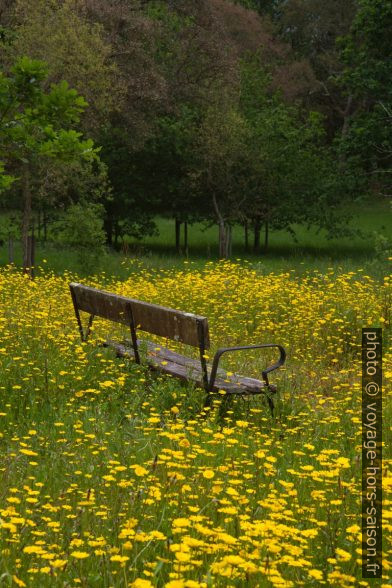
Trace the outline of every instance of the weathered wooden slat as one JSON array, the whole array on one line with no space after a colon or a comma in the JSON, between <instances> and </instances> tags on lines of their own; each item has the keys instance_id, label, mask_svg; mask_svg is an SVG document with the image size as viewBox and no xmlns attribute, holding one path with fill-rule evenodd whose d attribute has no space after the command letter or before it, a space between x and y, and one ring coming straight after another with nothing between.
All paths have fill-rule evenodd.
<instances>
[{"instance_id":1,"label":"weathered wooden slat","mask_svg":"<svg viewBox=\"0 0 392 588\"><path fill-rule=\"evenodd\" d=\"M76 304L79 310L122 324L130 325L130 308L133 315L134 322L137 329L197 347L199 346L200 338L204 341L204 348L208 349L210 345L209 337L208 322L207 318L157 305L144 302L85 286L81 284L73 283L70 286Z\"/></svg>"},{"instance_id":2,"label":"weathered wooden slat","mask_svg":"<svg viewBox=\"0 0 392 588\"><path fill-rule=\"evenodd\" d=\"M147 362L150 368L173 376L185 381L191 380L201 387L204 387L200 362L197 361L147 341L139 341L141 346L147 346ZM224 370L219 370L214 386L213 391L225 390L227 394L258 394L265 393L265 382L252 378L244 377L238 374L234 374L229 377ZM132 348L125 344L112 341L107 341L104 345L114 349L118 356L122 356L134 358L134 353ZM275 388L271 386L271 391Z\"/></svg>"},{"instance_id":3,"label":"weathered wooden slat","mask_svg":"<svg viewBox=\"0 0 392 588\"><path fill-rule=\"evenodd\" d=\"M200 363L199 361L180 354L161 346L157 345L152 342L148 341L139 340L140 345L147 347L148 353L150 355L156 355L161 359L166 360L186 366L190 366L196 369L200 370ZM241 386L245 386L249 389L257 389L265 386L265 383L255 378L246 377L235 373L228 377L224 369L218 368L217 375L221 384L222 382L239 384ZM211 368L207 368L209 373ZM128 343L125 344L128 348Z\"/></svg>"},{"instance_id":4,"label":"weathered wooden slat","mask_svg":"<svg viewBox=\"0 0 392 588\"><path fill-rule=\"evenodd\" d=\"M147 347L149 354L156 354L164 359L177 363L181 365L190 366L200 369L200 361L177 353L173 351L149 341L139 340L139 344ZM233 379L229 381L236 381L236 377L240 379L241 384L245 384L250 388L254 387L256 388L260 387L260 383L264 386L264 382L254 378L242 376L234 374L229 379ZM224 380L228 379L228 377L224 369L219 368L217 372L217 376ZM131 342L126 341L126 347L130 346ZM210 368L207 369L210 373Z\"/></svg>"},{"instance_id":5,"label":"weathered wooden slat","mask_svg":"<svg viewBox=\"0 0 392 588\"><path fill-rule=\"evenodd\" d=\"M146 348L149 355L153 356L157 356L165 360L182 365L192 367L199 370L201 369L200 364L200 360L195 359L182 355L153 342L140 339L138 339L138 344L141 349ZM131 342L125 339L124 343L125 347L131 347Z\"/></svg>"}]
</instances>

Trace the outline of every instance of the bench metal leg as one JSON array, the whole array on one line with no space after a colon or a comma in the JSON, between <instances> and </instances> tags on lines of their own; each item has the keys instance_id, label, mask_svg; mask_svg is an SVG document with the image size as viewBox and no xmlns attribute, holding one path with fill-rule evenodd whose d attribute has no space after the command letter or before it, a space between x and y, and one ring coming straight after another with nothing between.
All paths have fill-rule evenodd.
<instances>
[{"instance_id":1,"label":"bench metal leg","mask_svg":"<svg viewBox=\"0 0 392 588\"><path fill-rule=\"evenodd\" d=\"M267 400L270 410L272 419L273 417L274 419L274 404L272 399L267 393L266 396Z\"/></svg>"},{"instance_id":2,"label":"bench metal leg","mask_svg":"<svg viewBox=\"0 0 392 588\"><path fill-rule=\"evenodd\" d=\"M274 416L275 406L272 398L266 393L265 396L266 397L269 408L271 415L272 419ZM210 408L211 408L213 401L214 394L210 393L206 396L203 409ZM229 396L233 396L231 395L225 395L222 400L226 403L227 403ZM242 399L244 397L240 395L239 395Z\"/></svg>"},{"instance_id":3,"label":"bench metal leg","mask_svg":"<svg viewBox=\"0 0 392 588\"><path fill-rule=\"evenodd\" d=\"M137 337L136 328L132 307L130 303L126 305L126 307L128 315L129 323L131 334L132 345L133 347L135 360L137 364L141 364L141 360L140 357Z\"/></svg>"}]
</instances>

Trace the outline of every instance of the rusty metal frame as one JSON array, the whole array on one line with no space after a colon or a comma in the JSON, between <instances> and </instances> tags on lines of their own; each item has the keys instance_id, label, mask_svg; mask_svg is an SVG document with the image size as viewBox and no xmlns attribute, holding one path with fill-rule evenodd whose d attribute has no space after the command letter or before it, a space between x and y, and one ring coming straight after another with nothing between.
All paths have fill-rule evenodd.
<instances>
[{"instance_id":1,"label":"rusty metal frame","mask_svg":"<svg viewBox=\"0 0 392 588\"><path fill-rule=\"evenodd\" d=\"M77 321L82 342L86 342L90 334L92 325L95 315L91 314L89 317L88 325L87 326L86 331L84 331L82 324L80 315L74 291L70 285L70 289L72 300Z\"/></svg>"},{"instance_id":2,"label":"rusty metal frame","mask_svg":"<svg viewBox=\"0 0 392 588\"><path fill-rule=\"evenodd\" d=\"M280 352L280 356L277 362L262 371L262 377L266 385L266 388L271 392L276 392L276 388L269 383L268 374L282 366L285 362L286 356L286 352L284 348L277 344L260 344L258 345L253 345L239 346L227 348L221 348L217 350L214 357L210 377L209 386L205 403L205 407L211 406L213 389L217 375L220 358L225 353L233 351L268 348L278 348ZM272 417L274 416L274 404L272 398L267 394L265 394L270 410Z\"/></svg>"},{"instance_id":3,"label":"rusty metal frame","mask_svg":"<svg viewBox=\"0 0 392 588\"><path fill-rule=\"evenodd\" d=\"M270 389L271 389L268 378L268 374L282 366L284 364L286 357L286 352L284 348L277 344L260 344L256 345L251 345L222 348L218 349L214 357L210 376L209 387L209 392L212 392L216 378L220 359L223 354L228 352L254 349L269 348L278 348L280 352L280 356L277 362L262 371L262 377L266 385Z\"/></svg>"},{"instance_id":4,"label":"rusty metal frame","mask_svg":"<svg viewBox=\"0 0 392 588\"><path fill-rule=\"evenodd\" d=\"M202 371L203 383L205 390L208 394L209 390L209 384L207 367L207 363L205 355L206 354L205 339L205 334L204 325L202 321L197 321L197 325L199 344L199 348L201 367Z\"/></svg>"},{"instance_id":5,"label":"rusty metal frame","mask_svg":"<svg viewBox=\"0 0 392 588\"><path fill-rule=\"evenodd\" d=\"M93 321L95 317L94 313L89 316L88 324L86 330L84 334L84 341L86 342L90 334Z\"/></svg>"},{"instance_id":6,"label":"rusty metal frame","mask_svg":"<svg viewBox=\"0 0 392 588\"><path fill-rule=\"evenodd\" d=\"M126 303L126 310L128 315L130 326L131 335L132 343L134 354L134 356L136 363L141 364L141 361L139 352L137 336L136 329L132 307L131 303Z\"/></svg>"}]
</instances>

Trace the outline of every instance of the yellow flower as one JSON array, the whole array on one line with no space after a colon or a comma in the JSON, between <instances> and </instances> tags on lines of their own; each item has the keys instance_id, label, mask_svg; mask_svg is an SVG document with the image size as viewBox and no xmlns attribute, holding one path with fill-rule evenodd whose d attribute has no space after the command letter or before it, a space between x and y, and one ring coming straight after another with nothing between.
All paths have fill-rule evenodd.
<instances>
[{"instance_id":1,"label":"yellow flower","mask_svg":"<svg viewBox=\"0 0 392 588\"><path fill-rule=\"evenodd\" d=\"M100 386L107 388L112 387L116 384L113 381L107 380L108 381L100 382Z\"/></svg>"},{"instance_id":2,"label":"yellow flower","mask_svg":"<svg viewBox=\"0 0 392 588\"><path fill-rule=\"evenodd\" d=\"M27 449L20 449L20 453L21 453L28 456L38 456L38 453L35 452L31 450Z\"/></svg>"},{"instance_id":3,"label":"yellow flower","mask_svg":"<svg viewBox=\"0 0 392 588\"><path fill-rule=\"evenodd\" d=\"M67 560L61 559L56 559L51 561L51 566L54 568L60 568L64 567L67 563Z\"/></svg>"},{"instance_id":4,"label":"yellow flower","mask_svg":"<svg viewBox=\"0 0 392 588\"><path fill-rule=\"evenodd\" d=\"M237 426L241 428L247 428L249 425L248 421L238 420L237 419L236 424ZM226 374L229 375L229 373Z\"/></svg>"},{"instance_id":5,"label":"yellow flower","mask_svg":"<svg viewBox=\"0 0 392 588\"><path fill-rule=\"evenodd\" d=\"M175 554L176 559L180 562L184 562L189 561L191 557L189 553L180 551L177 551Z\"/></svg>"},{"instance_id":6,"label":"yellow flower","mask_svg":"<svg viewBox=\"0 0 392 588\"><path fill-rule=\"evenodd\" d=\"M258 458L264 458L266 454L265 453L263 450L258 450L258 451L254 453L254 456Z\"/></svg>"},{"instance_id":7,"label":"yellow flower","mask_svg":"<svg viewBox=\"0 0 392 588\"><path fill-rule=\"evenodd\" d=\"M86 552L80 551L73 551L70 555L75 558L78 559L84 559L88 557L89 557L90 554Z\"/></svg>"},{"instance_id":8,"label":"yellow flower","mask_svg":"<svg viewBox=\"0 0 392 588\"><path fill-rule=\"evenodd\" d=\"M209 469L203 471L203 477L207 479L211 479L214 478L215 474L213 470Z\"/></svg>"},{"instance_id":9,"label":"yellow flower","mask_svg":"<svg viewBox=\"0 0 392 588\"><path fill-rule=\"evenodd\" d=\"M351 558L351 554L344 550L340 548L336 548L336 554L339 560L344 561L349 561Z\"/></svg>"},{"instance_id":10,"label":"yellow flower","mask_svg":"<svg viewBox=\"0 0 392 588\"><path fill-rule=\"evenodd\" d=\"M131 585L132 588L153 588L153 584L148 580L140 578L137 578Z\"/></svg>"},{"instance_id":11,"label":"yellow flower","mask_svg":"<svg viewBox=\"0 0 392 588\"><path fill-rule=\"evenodd\" d=\"M130 559L128 556L114 555L110 557L110 561L115 562L124 563Z\"/></svg>"},{"instance_id":12,"label":"yellow flower","mask_svg":"<svg viewBox=\"0 0 392 588\"><path fill-rule=\"evenodd\" d=\"M134 469L135 473L138 477L142 477L148 474L148 470L141 466L136 466Z\"/></svg>"},{"instance_id":13,"label":"yellow flower","mask_svg":"<svg viewBox=\"0 0 392 588\"><path fill-rule=\"evenodd\" d=\"M29 554L34 554L32 553L40 554L44 552L43 548L41 546L37 545L31 545L33 546L28 546L24 547L23 552Z\"/></svg>"},{"instance_id":14,"label":"yellow flower","mask_svg":"<svg viewBox=\"0 0 392 588\"><path fill-rule=\"evenodd\" d=\"M176 527L186 527L190 526L191 523L190 523L189 519L183 518L177 518L173 520L173 526Z\"/></svg>"},{"instance_id":15,"label":"yellow flower","mask_svg":"<svg viewBox=\"0 0 392 588\"><path fill-rule=\"evenodd\" d=\"M323 578L323 574L320 570L314 569L312 569L308 571L308 575L312 578L316 580L322 580Z\"/></svg>"},{"instance_id":16,"label":"yellow flower","mask_svg":"<svg viewBox=\"0 0 392 588\"><path fill-rule=\"evenodd\" d=\"M355 534L359 532L361 530L359 526L357 525L352 525L346 529L346 532L349 534Z\"/></svg>"}]
</instances>

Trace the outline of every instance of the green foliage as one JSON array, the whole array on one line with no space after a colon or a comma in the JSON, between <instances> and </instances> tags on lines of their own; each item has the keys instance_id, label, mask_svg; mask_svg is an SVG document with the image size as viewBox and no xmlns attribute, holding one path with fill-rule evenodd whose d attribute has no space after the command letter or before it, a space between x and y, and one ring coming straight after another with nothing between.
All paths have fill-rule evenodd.
<instances>
[{"instance_id":1,"label":"green foliage","mask_svg":"<svg viewBox=\"0 0 392 588\"><path fill-rule=\"evenodd\" d=\"M47 75L47 66L42 62L23 57L11 68L10 76L0 73L0 102L1 124L0 154L9 161L31 163L41 156L69 160L81 157L88 160L96 158L98 149L94 149L92 140L81 140L81 135L72 128L66 128L79 122L80 115L86 106L86 102L64 82L52 86L49 91L45 91L43 83Z\"/></svg>"},{"instance_id":2,"label":"green foliage","mask_svg":"<svg viewBox=\"0 0 392 588\"><path fill-rule=\"evenodd\" d=\"M58 233L61 241L71 247L77 248L78 254L78 258L82 271L94 272L99 265L99 260L105 252L105 247L106 237L103 225L104 208L101 204L82 203L78 203L70 206L66 211L58 222L55 229Z\"/></svg>"},{"instance_id":3,"label":"green foliage","mask_svg":"<svg viewBox=\"0 0 392 588\"><path fill-rule=\"evenodd\" d=\"M161 214L173 216L180 220L193 220L200 217L200 206L197 200L198 196L192 188L192 183L189 179L189 172L192 166L195 155L195 143L198 125L201 119L200 110L193 105L179 104L176 112L161 116L157 122L157 133L146 144L138 168L144 172L139 181L144 182L144 178L148 178L146 186L151 199L155 195L156 203L156 208Z\"/></svg>"},{"instance_id":4,"label":"green foliage","mask_svg":"<svg viewBox=\"0 0 392 588\"><path fill-rule=\"evenodd\" d=\"M271 93L269 84L270 78L257 57L252 57L242 61L241 95L240 108L249 129L246 144L246 181L242 193L246 195L243 217L248 220L264 223L268 222L271 228L290 228L295 223L307 223L326 228L330 231L335 231L344 218L338 212L338 205L342 203L342 190L343 182L334 163L333 155L325 143L325 133L322 116L319 112L311 111L306 115L299 109L284 103L278 94ZM346 193L346 199L351 194Z\"/></svg>"},{"instance_id":5,"label":"green foliage","mask_svg":"<svg viewBox=\"0 0 392 588\"><path fill-rule=\"evenodd\" d=\"M375 232L374 235L375 248L376 256L381 260L386 261L390 261L392 257L392 239L388 237L377 232Z\"/></svg>"},{"instance_id":6,"label":"green foliage","mask_svg":"<svg viewBox=\"0 0 392 588\"><path fill-rule=\"evenodd\" d=\"M5 173L4 170L4 165L1 161L0 164L0 193L10 188L15 179L10 175Z\"/></svg>"},{"instance_id":7,"label":"green foliage","mask_svg":"<svg viewBox=\"0 0 392 588\"><path fill-rule=\"evenodd\" d=\"M204 206L210 216L213 210L214 214L230 222L237 221L242 201L238 198L244 178L243 172L248 153L247 146L249 135L249 130L246 120L230 101L222 100L209 108L204 114L197 137L197 154L191 174L198 186L199 193L208 199Z\"/></svg>"},{"instance_id":8,"label":"green foliage","mask_svg":"<svg viewBox=\"0 0 392 588\"><path fill-rule=\"evenodd\" d=\"M20 234L20 219L18 214L11 212L0 215L0 241L5 242L10 238L15 239L19 238Z\"/></svg>"},{"instance_id":9,"label":"green foliage","mask_svg":"<svg viewBox=\"0 0 392 588\"><path fill-rule=\"evenodd\" d=\"M4 189L10 187L13 180L21 180L22 168L28 167L30 182L44 161L71 162L78 160L89 162L96 160L99 149L95 148L91 139L82 140L82 134L73 128L78 122L86 104L83 98L65 82L52 86L48 92L44 86L48 67L42 62L22 56L11 69L10 74L0 73L0 155L15 177L4 173L4 166L0 171L2 181L0 186Z\"/></svg>"},{"instance_id":10,"label":"green foliage","mask_svg":"<svg viewBox=\"0 0 392 588\"><path fill-rule=\"evenodd\" d=\"M341 57L345 68L338 81L346 93L352 96L356 103L356 107L350 121L349 129L342 138L339 147L345 158L352 161L355 165L358 173L364 175L367 185L378 191L387 191L390 187L390 169L392 158L392 65L390 49L390 32L392 28L392 3L379 0L360 0L358 10L349 35L340 40Z\"/></svg>"},{"instance_id":11,"label":"green foliage","mask_svg":"<svg viewBox=\"0 0 392 588\"><path fill-rule=\"evenodd\" d=\"M173 33L179 33L184 26L188 26L194 23L194 18L189 14L180 14L170 9L166 3L160 0L148 2L146 9L146 13L150 18L164 24Z\"/></svg>"},{"instance_id":12,"label":"green foliage","mask_svg":"<svg viewBox=\"0 0 392 588\"><path fill-rule=\"evenodd\" d=\"M123 238L125 234L138 238L144 235L153 235L155 230L155 224L152 219L157 207L156 194L153 187L154 180L159 174L158 164L151 169L151 154L143 149L134 153L132 145L132 138L125 134L120 127L112 126L102 136L102 157L108 169L108 176L112 189L111 197L106 199L105 206L106 211L105 222L108 244L117 246L119 239Z\"/></svg>"},{"instance_id":13,"label":"green foliage","mask_svg":"<svg viewBox=\"0 0 392 588\"><path fill-rule=\"evenodd\" d=\"M113 49L104 34L102 25L87 19L84 3L67 0L61 3L44 0L16 0L11 17L13 36L8 35L9 42L4 48L0 61L7 67L17 59L25 55L46 62L49 83L59 83L64 79L81 94L87 98L90 108L82 123L93 132L95 124L104 114L118 106L122 98L122 91L119 84L117 67L109 57Z\"/></svg>"},{"instance_id":14,"label":"green foliage","mask_svg":"<svg viewBox=\"0 0 392 588\"><path fill-rule=\"evenodd\" d=\"M7 27L0 25L0 47L6 47L10 45L13 41L15 38L15 32L11 29Z\"/></svg>"},{"instance_id":15,"label":"green foliage","mask_svg":"<svg viewBox=\"0 0 392 588\"><path fill-rule=\"evenodd\" d=\"M248 9L257 11L261 14L270 14L274 16L278 13L280 4L284 3L284 0L234 0L234 4L239 4L243 6Z\"/></svg>"},{"instance_id":16,"label":"green foliage","mask_svg":"<svg viewBox=\"0 0 392 588\"><path fill-rule=\"evenodd\" d=\"M32 168L42 158L70 161L79 158L91 160L96 158L98 150L94 148L91 140L81 140L81 134L68 127L76 124L86 105L84 99L78 95L76 91L69 88L66 82L54 85L47 91L43 88L47 73L47 67L43 62L22 57L13 66L9 75L0 71L0 155L11 170L16 170L16 177L4 172L5 165L2 161L0 171L0 192L9 188L13 182L20 178L21 166L28 165Z\"/></svg>"},{"instance_id":17,"label":"green foliage","mask_svg":"<svg viewBox=\"0 0 392 588\"><path fill-rule=\"evenodd\" d=\"M351 29L350 34L340 41L342 53L342 59L346 66L343 76L343 82L352 92L360 97L366 96L379 100L383 98L390 99L392 95L392 64L390 58L390 32L392 28L392 3L381 0L358 0L358 11L354 19Z\"/></svg>"},{"instance_id":18,"label":"green foliage","mask_svg":"<svg viewBox=\"0 0 392 588\"><path fill-rule=\"evenodd\" d=\"M392 258L392 236L384 234L378 231L373 231L374 249L374 255L370 261L366 264L366 270L372 273L382 280L390 274L390 269ZM391 299L387 304L391 305Z\"/></svg>"}]
</instances>

